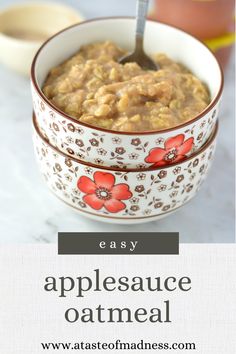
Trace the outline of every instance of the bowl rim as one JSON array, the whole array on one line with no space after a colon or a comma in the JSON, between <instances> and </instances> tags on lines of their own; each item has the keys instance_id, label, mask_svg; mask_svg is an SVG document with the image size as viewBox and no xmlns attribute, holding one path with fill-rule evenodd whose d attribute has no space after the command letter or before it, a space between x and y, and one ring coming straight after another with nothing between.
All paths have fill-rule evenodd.
<instances>
[{"instance_id":1,"label":"bowl rim","mask_svg":"<svg viewBox=\"0 0 236 354\"><path fill-rule=\"evenodd\" d=\"M54 146L44 137L42 135L36 121L36 117L33 112L32 120L33 124L33 128L36 133L40 139L58 154L62 155L65 158L67 158L79 164L90 167L103 170L116 172L142 173L154 171L159 171L164 170L168 168L174 167L191 160L194 159L208 148L215 140L217 136L219 125L218 121L217 121L213 132L204 145L198 150L194 153L188 157L178 162L164 166L155 167L151 167L143 169L137 168L133 169L125 168L119 168L108 166L97 165L86 161L80 160L59 150L58 148Z\"/></svg>"},{"instance_id":2,"label":"bowl rim","mask_svg":"<svg viewBox=\"0 0 236 354\"><path fill-rule=\"evenodd\" d=\"M33 60L31 68L31 80L34 87L40 97L51 109L55 111L66 119L79 125L92 129L116 135L126 135L130 136L137 135L141 136L144 135L148 135L163 134L169 132L175 131L182 128L187 126L195 122L207 114L217 103L220 99L222 94L224 82L224 77L222 68L220 64L217 60L213 52L202 42L187 32L177 27L169 25L163 22L159 22L152 20L148 19L147 22L158 23L162 24L170 28L173 28L189 36L198 42L206 48L211 55L213 60L215 60L219 70L220 76L220 86L218 92L205 109L200 113L192 119L184 123L174 127L166 129L161 130L145 131L137 131L129 132L106 129L94 126L80 121L68 115L52 104L50 101L43 93L37 82L36 75L36 63L39 56L42 51L47 45L51 40L70 29L92 22L96 22L110 20L135 20L135 17L129 16L112 16L110 17L102 17L90 19L73 25L66 28L60 31L51 37L46 41L42 45L37 52Z\"/></svg>"}]
</instances>

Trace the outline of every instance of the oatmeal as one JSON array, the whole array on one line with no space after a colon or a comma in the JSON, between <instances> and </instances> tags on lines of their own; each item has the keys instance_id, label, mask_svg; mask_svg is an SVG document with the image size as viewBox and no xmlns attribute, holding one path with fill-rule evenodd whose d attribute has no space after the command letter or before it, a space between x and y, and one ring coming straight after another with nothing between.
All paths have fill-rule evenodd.
<instances>
[{"instance_id":1,"label":"oatmeal","mask_svg":"<svg viewBox=\"0 0 236 354\"><path fill-rule=\"evenodd\" d=\"M209 91L205 85L182 65L175 62L163 54L157 54L152 56L161 68L157 71L145 71L136 63L119 64L118 59L127 53L111 42L107 41L100 43L91 44L82 47L78 53L68 60L50 71L43 88L44 93L51 103L70 116L89 125L107 129L130 132L135 131L144 131L161 130L177 126L192 119L207 107L210 102Z\"/></svg>"}]
</instances>

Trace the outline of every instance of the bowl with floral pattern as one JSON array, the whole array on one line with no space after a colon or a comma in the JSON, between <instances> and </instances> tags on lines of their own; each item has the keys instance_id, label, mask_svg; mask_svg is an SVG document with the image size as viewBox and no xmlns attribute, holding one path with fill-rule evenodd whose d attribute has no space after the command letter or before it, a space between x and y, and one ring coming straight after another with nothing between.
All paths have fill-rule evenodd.
<instances>
[{"instance_id":1,"label":"bowl with floral pattern","mask_svg":"<svg viewBox=\"0 0 236 354\"><path fill-rule=\"evenodd\" d=\"M135 26L135 18L117 18L105 18L86 21L66 29L53 36L41 47L33 61L31 75L33 105L38 125L42 135L55 147L71 157L100 166L128 169L145 169L151 167L165 167L185 159L200 149L206 142L212 133L216 124L222 92L223 84L222 71L215 57L206 46L186 32L170 26L152 21L147 21L144 47L148 54L163 52L174 60L183 64L208 86L211 98L210 104L197 116L187 122L172 128L156 131L127 132L110 130L92 126L78 120L66 114L52 104L42 92L42 88L50 70L70 57L83 45L100 41L110 40L125 49L132 50Z\"/></svg>"},{"instance_id":2,"label":"bowl with floral pattern","mask_svg":"<svg viewBox=\"0 0 236 354\"><path fill-rule=\"evenodd\" d=\"M218 124L211 136L200 150L184 160L171 165L154 167L144 170L124 170L117 168L107 168L79 161L74 157L68 156L52 145L42 136L34 120L33 136L35 152L41 173L49 189L62 201L83 215L99 221L127 224L148 222L165 217L182 207L196 195L200 187L207 176L214 156Z\"/></svg>"}]
</instances>

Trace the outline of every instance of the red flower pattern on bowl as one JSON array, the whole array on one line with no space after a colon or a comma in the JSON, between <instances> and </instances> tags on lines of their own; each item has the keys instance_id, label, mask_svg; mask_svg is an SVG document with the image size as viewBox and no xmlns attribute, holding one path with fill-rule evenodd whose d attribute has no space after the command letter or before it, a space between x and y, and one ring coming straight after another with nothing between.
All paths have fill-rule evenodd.
<instances>
[{"instance_id":1,"label":"red flower pattern on bowl","mask_svg":"<svg viewBox=\"0 0 236 354\"><path fill-rule=\"evenodd\" d=\"M40 132L34 119L34 143L35 151L41 172L50 190L60 199L80 213L93 219L112 223L129 224L141 223L162 218L180 208L197 194L200 186L206 178L214 155L216 141L217 127L205 146L197 152L176 164L151 168L144 171L136 170L130 170L122 171L119 167L111 169L79 161L74 157L69 157L49 143Z\"/></svg>"},{"instance_id":2,"label":"red flower pattern on bowl","mask_svg":"<svg viewBox=\"0 0 236 354\"><path fill-rule=\"evenodd\" d=\"M192 149L193 148L194 138L190 138L185 141L184 140L185 137L183 133L178 135L170 138L165 141L164 145L164 149L162 148L154 148L150 150L149 155L144 159L148 163L152 163L154 167L155 166L163 166L167 165L183 160L186 156Z\"/></svg>"},{"instance_id":3,"label":"red flower pattern on bowl","mask_svg":"<svg viewBox=\"0 0 236 354\"><path fill-rule=\"evenodd\" d=\"M77 183L79 190L87 194L83 197L83 201L95 210L99 210L104 207L108 212L112 213L116 213L126 208L126 205L120 200L127 200L131 198L132 194L129 189L128 185L123 183L115 185L115 178L113 174L109 173L99 172L95 172L93 176L94 180L91 180L89 177L85 176L80 177Z\"/></svg>"}]
</instances>

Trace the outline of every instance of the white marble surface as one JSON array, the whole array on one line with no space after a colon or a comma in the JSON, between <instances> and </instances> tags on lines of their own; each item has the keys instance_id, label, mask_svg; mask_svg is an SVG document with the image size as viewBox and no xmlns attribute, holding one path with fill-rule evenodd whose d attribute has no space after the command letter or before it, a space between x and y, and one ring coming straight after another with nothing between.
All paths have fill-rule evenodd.
<instances>
[{"instance_id":1,"label":"white marble surface","mask_svg":"<svg viewBox=\"0 0 236 354\"><path fill-rule=\"evenodd\" d=\"M50 194L43 182L39 173L34 159L31 136L31 116L32 110L30 89L28 80L0 66L0 111L1 127L0 134L1 140L0 197L0 243L15 242L19 243L30 242L56 242L58 231L101 231L105 232L122 231L180 231L180 242L212 242L216 243L225 242L234 242L234 102L234 65L233 58L226 74L224 97L220 117L220 130L216 158L207 180L198 195L190 204L168 218L152 223L135 226L120 226L95 222L80 216L66 207ZM97 16L135 14L135 0L99 0L99 7L98 0L73 0L65 2L79 8L87 18ZM21 2L1 0L0 7Z\"/></svg>"}]
</instances>

